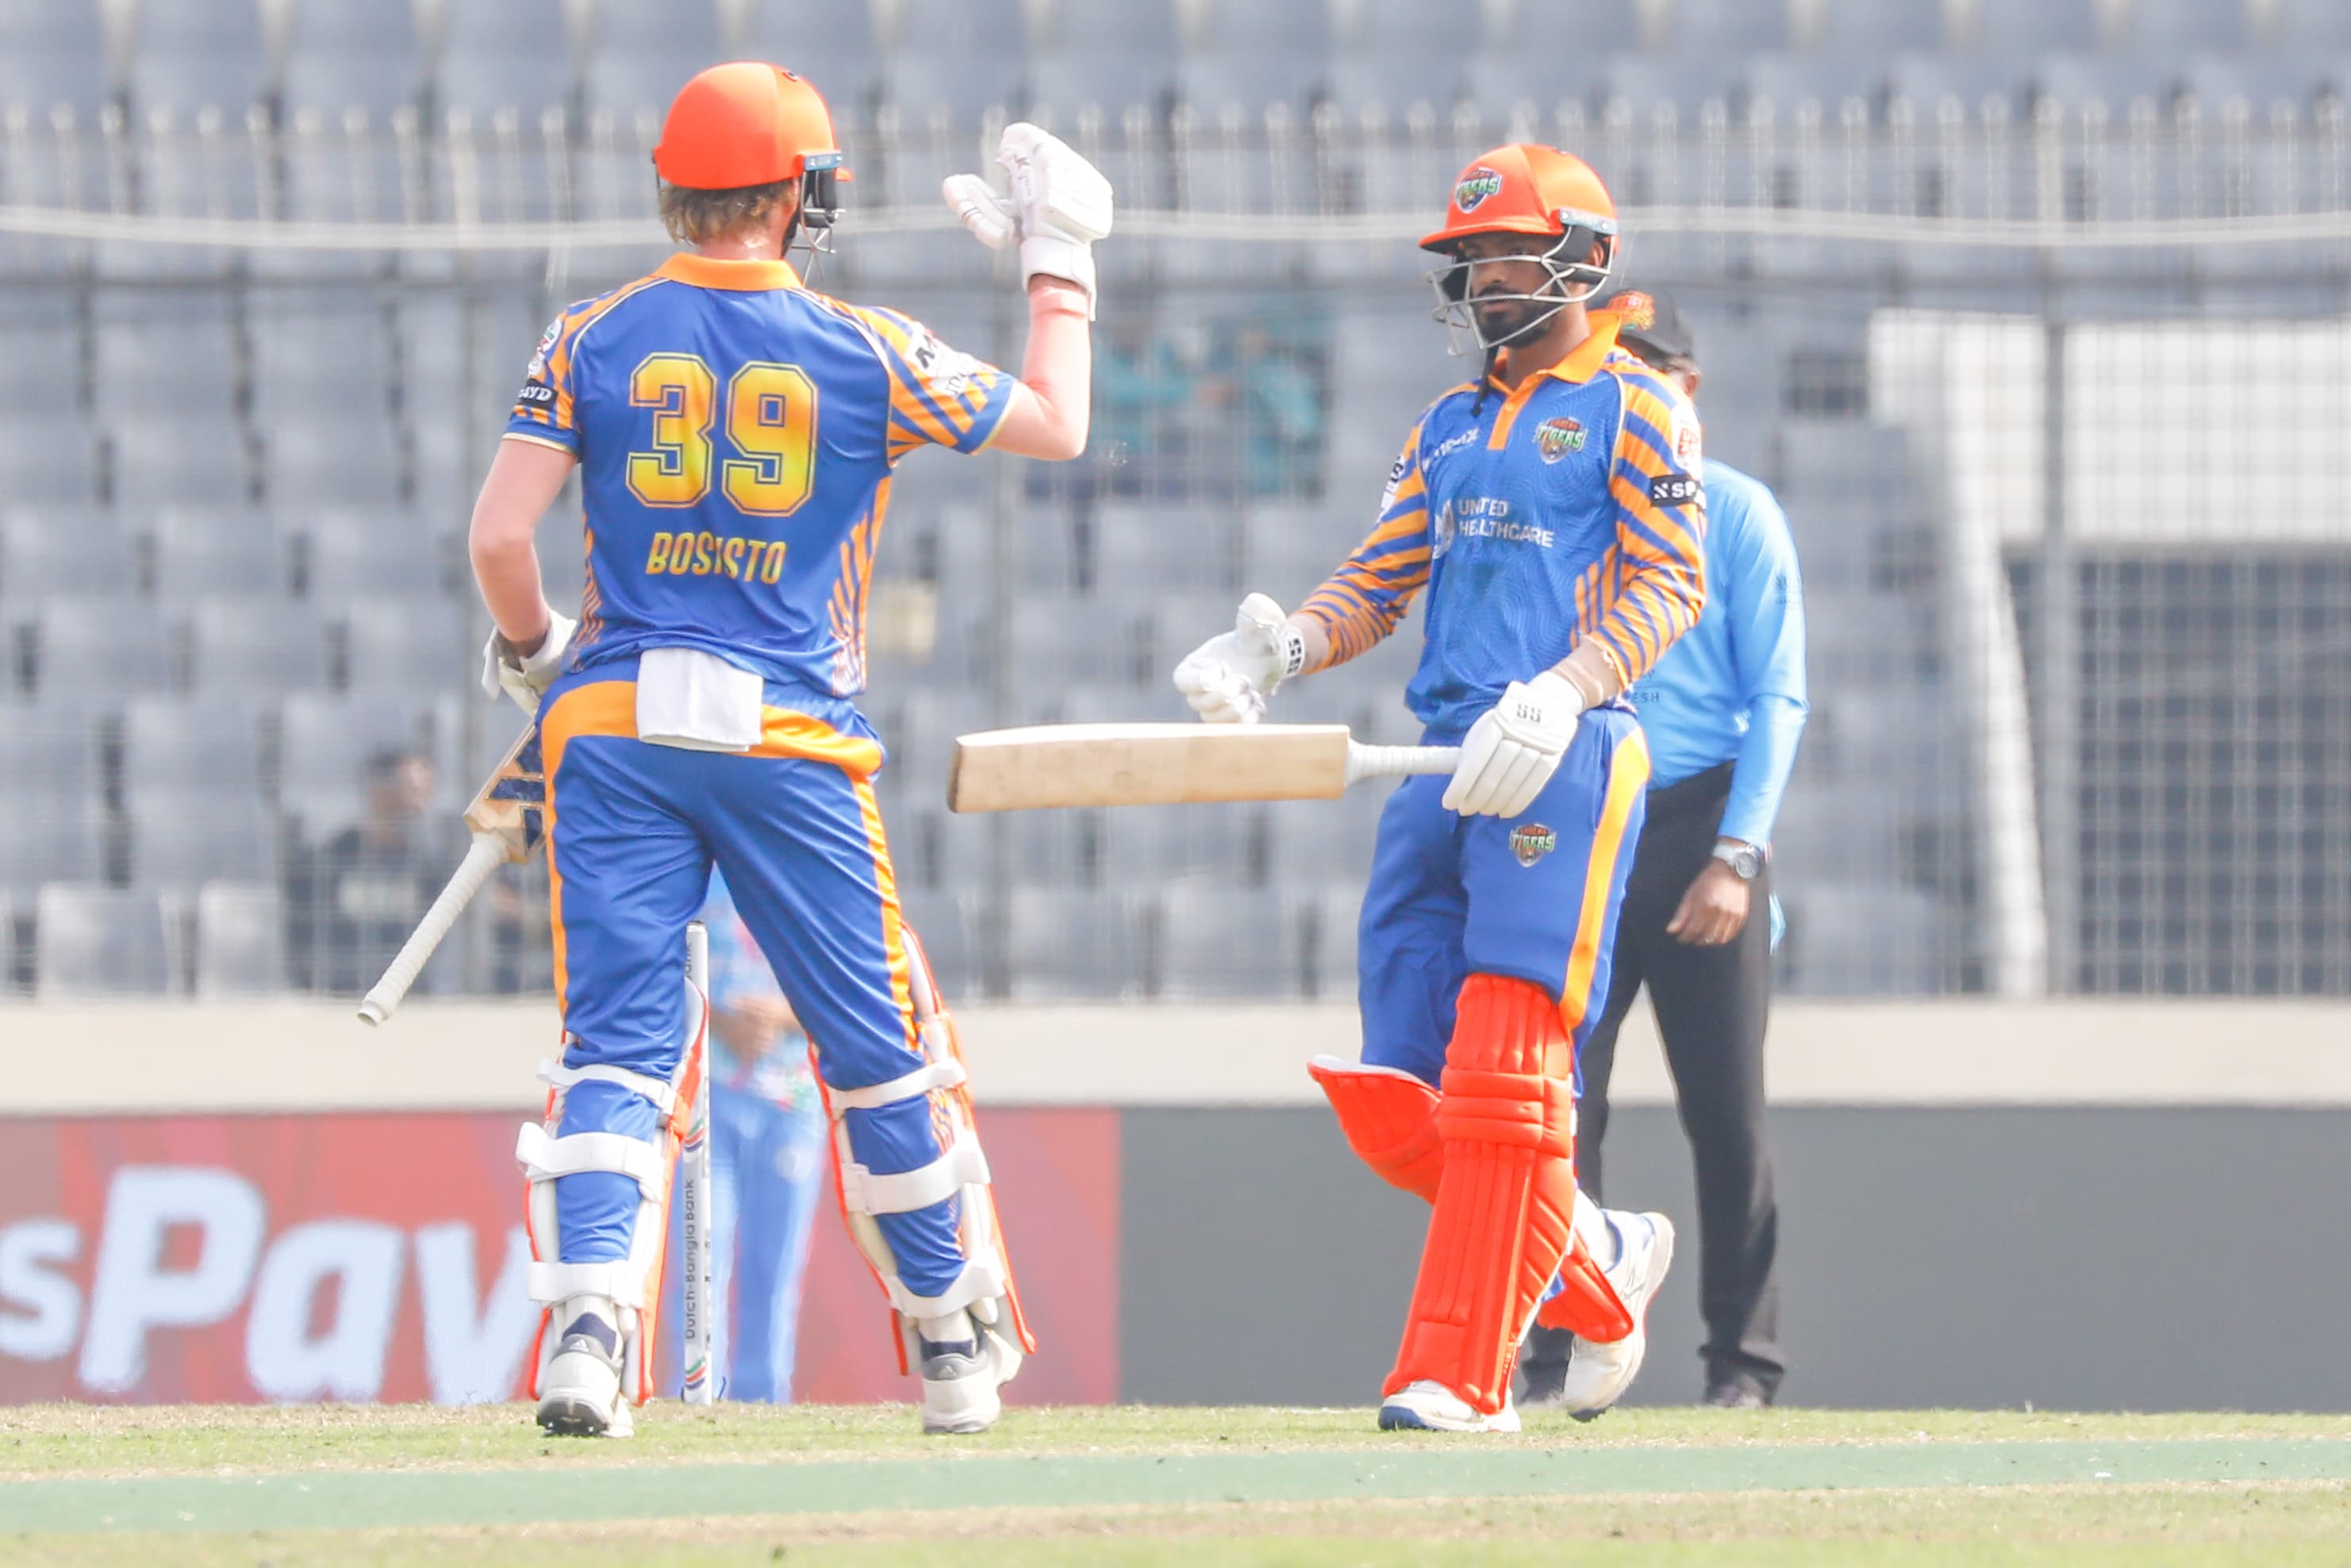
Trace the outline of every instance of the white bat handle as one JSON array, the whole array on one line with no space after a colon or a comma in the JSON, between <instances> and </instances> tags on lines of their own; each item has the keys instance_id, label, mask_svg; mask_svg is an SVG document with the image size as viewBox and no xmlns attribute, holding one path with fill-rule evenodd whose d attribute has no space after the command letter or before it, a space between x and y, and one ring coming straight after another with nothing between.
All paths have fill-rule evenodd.
<instances>
[{"instance_id":1,"label":"white bat handle","mask_svg":"<svg viewBox=\"0 0 2351 1568\"><path fill-rule=\"evenodd\" d=\"M1365 779L1384 777L1452 774L1460 760L1459 747L1380 746L1350 741L1345 782L1350 785Z\"/></svg>"},{"instance_id":2,"label":"white bat handle","mask_svg":"<svg viewBox=\"0 0 2351 1568\"><path fill-rule=\"evenodd\" d=\"M359 1004L358 1016L370 1026L383 1024L402 1002L421 970L479 889L507 857L505 841L494 834L476 831L463 861L375 985Z\"/></svg>"}]
</instances>

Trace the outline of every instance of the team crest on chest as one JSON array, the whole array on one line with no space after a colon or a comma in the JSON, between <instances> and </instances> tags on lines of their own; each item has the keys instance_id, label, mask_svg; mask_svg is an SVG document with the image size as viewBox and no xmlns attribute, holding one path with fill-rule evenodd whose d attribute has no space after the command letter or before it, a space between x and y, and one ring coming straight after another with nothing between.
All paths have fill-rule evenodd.
<instances>
[{"instance_id":1,"label":"team crest on chest","mask_svg":"<svg viewBox=\"0 0 2351 1568\"><path fill-rule=\"evenodd\" d=\"M1556 831L1541 824L1527 823L1512 829L1509 838L1510 847L1521 867L1531 867L1556 848L1558 841Z\"/></svg>"},{"instance_id":2,"label":"team crest on chest","mask_svg":"<svg viewBox=\"0 0 2351 1568\"><path fill-rule=\"evenodd\" d=\"M1570 416L1561 416L1545 421L1537 430L1536 442L1542 462L1554 465L1567 455L1583 450L1585 443L1585 430L1581 422Z\"/></svg>"}]
</instances>

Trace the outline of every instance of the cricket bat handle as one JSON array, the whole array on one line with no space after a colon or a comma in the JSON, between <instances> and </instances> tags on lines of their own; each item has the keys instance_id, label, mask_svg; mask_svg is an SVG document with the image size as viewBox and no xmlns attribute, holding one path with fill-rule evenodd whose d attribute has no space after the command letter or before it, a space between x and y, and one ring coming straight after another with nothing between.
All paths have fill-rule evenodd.
<instances>
[{"instance_id":1,"label":"cricket bat handle","mask_svg":"<svg viewBox=\"0 0 2351 1568\"><path fill-rule=\"evenodd\" d=\"M496 834L475 831L465 858L373 988L368 991L357 1009L360 1019L372 1027L382 1024L400 1005L423 967L475 894L497 867L508 858L506 844Z\"/></svg>"},{"instance_id":2,"label":"cricket bat handle","mask_svg":"<svg viewBox=\"0 0 2351 1568\"><path fill-rule=\"evenodd\" d=\"M1453 774L1462 754L1458 747L1382 746L1349 741L1345 782L1348 786L1368 778Z\"/></svg>"}]
</instances>

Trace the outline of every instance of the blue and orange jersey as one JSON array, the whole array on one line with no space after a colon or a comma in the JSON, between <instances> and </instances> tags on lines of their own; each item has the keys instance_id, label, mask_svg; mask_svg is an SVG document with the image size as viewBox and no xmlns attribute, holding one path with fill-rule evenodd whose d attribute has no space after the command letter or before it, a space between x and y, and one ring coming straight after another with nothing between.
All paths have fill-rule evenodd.
<instances>
[{"instance_id":1,"label":"blue and orange jersey","mask_svg":"<svg viewBox=\"0 0 2351 1568\"><path fill-rule=\"evenodd\" d=\"M1004 371L946 347L921 325L892 311L848 305L806 289L785 261L720 260L680 253L645 278L568 308L548 329L532 359L505 434L559 448L580 460L588 568L575 659L582 668L665 645L701 648L772 680L844 698L864 688L864 612L895 462L926 443L974 453L996 434L1017 383Z\"/></svg>"},{"instance_id":2,"label":"blue and orange jersey","mask_svg":"<svg viewBox=\"0 0 2351 1568\"><path fill-rule=\"evenodd\" d=\"M1424 588L1428 593L1424 652L1405 699L1435 739L1458 737L1515 682L1552 667L1586 639L1595 640L1628 687L1698 619L1704 601L1704 513L1699 424L1687 398L1615 343L1616 318L1595 310L1592 335L1560 361L1503 395L1490 387L1480 410L1475 384L1453 389L1426 409L1390 473L1376 528L1301 609L1327 631L1334 664L1361 654L1393 632Z\"/></svg>"}]
</instances>

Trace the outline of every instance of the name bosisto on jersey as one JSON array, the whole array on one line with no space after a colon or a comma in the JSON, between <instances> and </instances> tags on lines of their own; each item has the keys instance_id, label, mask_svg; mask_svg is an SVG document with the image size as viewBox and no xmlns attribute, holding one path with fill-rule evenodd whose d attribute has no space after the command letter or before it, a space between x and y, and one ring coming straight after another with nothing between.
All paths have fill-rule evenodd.
<instances>
[{"instance_id":1,"label":"name bosisto on jersey","mask_svg":"<svg viewBox=\"0 0 2351 1568\"><path fill-rule=\"evenodd\" d=\"M1699 423L1687 399L1615 343L1615 318L1594 311L1592 335L1562 361L1504 396L1467 384L1444 394L1425 413L1390 473L1376 528L1301 610L1324 626L1336 658L1353 658L1393 632L1424 588L1428 595L1424 651L1405 699L1434 741L1457 741L1509 685L1556 664L1586 638L1595 640L1627 687L1696 620L1703 599L1704 512Z\"/></svg>"},{"instance_id":2,"label":"name bosisto on jersey","mask_svg":"<svg viewBox=\"0 0 2351 1568\"><path fill-rule=\"evenodd\" d=\"M589 537L577 664L590 668L660 646L695 647L818 698L852 698L864 688L865 606L895 461L925 443L974 453L991 439L1009 405L1014 378L945 345L921 325L890 310L845 304L802 287L788 262L716 260L679 254L649 277L565 310L542 338L511 414L507 434L551 445L579 456Z\"/></svg>"}]
</instances>

